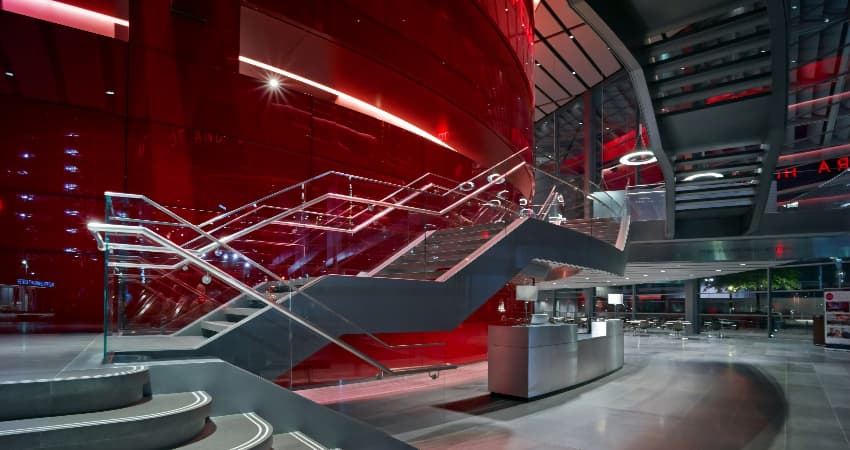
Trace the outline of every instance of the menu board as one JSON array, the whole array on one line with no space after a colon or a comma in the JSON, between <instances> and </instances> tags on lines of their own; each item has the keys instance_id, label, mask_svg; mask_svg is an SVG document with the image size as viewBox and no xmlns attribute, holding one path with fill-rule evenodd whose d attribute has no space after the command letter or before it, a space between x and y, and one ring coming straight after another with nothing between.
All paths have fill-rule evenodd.
<instances>
[{"instance_id":1,"label":"menu board","mask_svg":"<svg viewBox=\"0 0 850 450\"><path fill-rule=\"evenodd\" d=\"M825 325L825 343L827 347L837 348L841 348L850 350L850 291L824 291Z\"/></svg>"}]
</instances>

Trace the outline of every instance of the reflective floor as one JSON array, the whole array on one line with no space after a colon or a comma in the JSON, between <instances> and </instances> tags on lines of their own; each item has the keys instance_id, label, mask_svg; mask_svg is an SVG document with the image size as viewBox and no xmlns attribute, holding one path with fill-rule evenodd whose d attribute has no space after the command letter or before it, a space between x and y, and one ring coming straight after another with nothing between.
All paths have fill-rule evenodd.
<instances>
[{"instance_id":1,"label":"reflective floor","mask_svg":"<svg viewBox=\"0 0 850 450\"><path fill-rule=\"evenodd\" d=\"M798 340L768 340L764 338L695 338L680 340L658 336L626 337L626 364L621 371L578 388L531 402L489 396L486 385L486 364L476 364L443 373L436 381L422 375L301 391L304 395L380 428L420 448L527 449L850 449L850 353L825 350Z\"/></svg>"}]
</instances>

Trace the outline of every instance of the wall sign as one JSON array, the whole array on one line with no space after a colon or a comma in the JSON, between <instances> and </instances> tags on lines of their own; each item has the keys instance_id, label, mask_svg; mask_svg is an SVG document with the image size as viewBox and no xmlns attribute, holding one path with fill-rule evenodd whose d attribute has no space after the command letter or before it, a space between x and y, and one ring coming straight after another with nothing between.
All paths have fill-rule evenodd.
<instances>
[{"instance_id":1,"label":"wall sign","mask_svg":"<svg viewBox=\"0 0 850 450\"><path fill-rule=\"evenodd\" d=\"M825 343L827 347L850 350L850 291L824 291Z\"/></svg>"},{"instance_id":2,"label":"wall sign","mask_svg":"<svg viewBox=\"0 0 850 450\"><path fill-rule=\"evenodd\" d=\"M55 286L54 282L50 281L33 280L27 279L17 279L17 284L22 286L26 286L45 287L52 288Z\"/></svg>"}]
</instances>

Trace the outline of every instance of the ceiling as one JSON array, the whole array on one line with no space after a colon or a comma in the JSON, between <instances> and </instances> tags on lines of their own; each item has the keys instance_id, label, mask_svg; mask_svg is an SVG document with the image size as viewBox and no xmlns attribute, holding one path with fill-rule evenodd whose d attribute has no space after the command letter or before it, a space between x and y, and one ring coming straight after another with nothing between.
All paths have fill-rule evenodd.
<instances>
[{"instance_id":1,"label":"ceiling","mask_svg":"<svg viewBox=\"0 0 850 450\"><path fill-rule=\"evenodd\" d=\"M537 121L564 105L588 89L619 70L621 66L605 44L599 37L572 9L565 0L542 0L536 4L534 16L535 24L535 33L534 52L536 64L534 75L535 111L534 121Z\"/></svg>"},{"instance_id":2,"label":"ceiling","mask_svg":"<svg viewBox=\"0 0 850 450\"><path fill-rule=\"evenodd\" d=\"M589 288L603 286L613 286L668 282L692 279L699 279L777 266L777 261L732 261L710 262L677 262L646 263L628 263L623 276L617 276L601 271L585 269L576 275L560 280L553 281L537 282L539 289L546 290L569 288ZM785 265L791 261L783 261Z\"/></svg>"}]
</instances>

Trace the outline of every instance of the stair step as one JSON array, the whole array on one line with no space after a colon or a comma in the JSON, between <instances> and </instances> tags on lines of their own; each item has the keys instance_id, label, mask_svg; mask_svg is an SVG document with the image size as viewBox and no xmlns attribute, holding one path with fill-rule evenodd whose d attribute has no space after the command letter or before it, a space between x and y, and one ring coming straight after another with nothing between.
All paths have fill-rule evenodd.
<instances>
[{"instance_id":1,"label":"stair step","mask_svg":"<svg viewBox=\"0 0 850 450\"><path fill-rule=\"evenodd\" d=\"M236 316L242 318L249 316L261 310L263 308L241 307L229 307L225 309L225 314L228 316Z\"/></svg>"},{"instance_id":2,"label":"stair step","mask_svg":"<svg viewBox=\"0 0 850 450\"><path fill-rule=\"evenodd\" d=\"M170 448L188 441L202 431L210 411L211 396L203 391L155 395L148 400L122 408L96 412L0 422L0 449L20 448L106 449L153 448Z\"/></svg>"},{"instance_id":3,"label":"stair step","mask_svg":"<svg viewBox=\"0 0 850 450\"><path fill-rule=\"evenodd\" d=\"M207 332L214 334L219 333L229 328L235 324L233 322L223 321L204 321L201 325L202 331Z\"/></svg>"},{"instance_id":4,"label":"stair step","mask_svg":"<svg viewBox=\"0 0 850 450\"><path fill-rule=\"evenodd\" d=\"M176 448L182 450L207 450L230 449L250 450L257 449L263 450L270 449L273 439L273 427L255 413L243 413L230 415L213 417L209 418L212 430L208 433L188 444Z\"/></svg>"},{"instance_id":5,"label":"stair step","mask_svg":"<svg viewBox=\"0 0 850 450\"><path fill-rule=\"evenodd\" d=\"M320 450L327 450L327 447L324 446L301 432L295 431L288 433L282 433L274 435L273 446L274 450L299 450L303 449Z\"/></svg>"},{"instance_id":6,"label":"stair step","mask_svg":"<svg viewBox=\"0 0 850 450\"><path fill-rule=\"evenodd\" d=\"M0 420L13 420L80 413L117 408L133 404L142 399L144 385L149 382L149 375L146 367L133 366L113 369L103 369L67 372L62 377L2 382L0 386Z\"/></svg>"}]
</instances>

